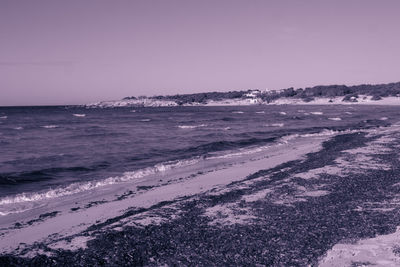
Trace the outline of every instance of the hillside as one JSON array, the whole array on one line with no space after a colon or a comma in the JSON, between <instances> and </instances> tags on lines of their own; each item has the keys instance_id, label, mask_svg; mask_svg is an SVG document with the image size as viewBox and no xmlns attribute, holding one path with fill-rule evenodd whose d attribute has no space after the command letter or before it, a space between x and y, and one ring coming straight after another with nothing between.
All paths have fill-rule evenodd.
<instances>
[{"instance_id":1,"label":"hillside","mask_svg":"<svg viewBox=\"0 0 400 267\"><path fill-rule=\"evenodd\" d=\"M381 84L374 85L366 84L352 86L340 85L317 86L297 89L291 88L283 89L279 90L263 91L257 89L253 90L234 91L224 92L212 92L188 94L180 94L161 96L163 95L149 97L143 96L138 97L132 96L116 101L107 101L86 105L89 107L116 107L139 106L159 106L204 105L241 105L264 104L345 104L353 103L374 104L400 104L400 82L395 83Z\"/></svg>"}]
</instances>

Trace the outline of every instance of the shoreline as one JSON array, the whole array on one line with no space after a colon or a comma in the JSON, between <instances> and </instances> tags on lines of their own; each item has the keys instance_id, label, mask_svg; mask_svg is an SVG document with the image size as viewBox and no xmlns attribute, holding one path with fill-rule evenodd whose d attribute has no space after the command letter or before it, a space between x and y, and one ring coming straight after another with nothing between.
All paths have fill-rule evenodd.
<instances>
[{"instance_id":1,"label":"shoreline","mask_svg":"<svg viewBox=\"0 0 400 267\"><path fill-rule=\"evenodd\" d=\"M290 142L272 147L262 155L247 158L197 175L174 180L172 183L151 187L150 183L141 193L126 192L126 184L120 188L119 194L115 196L116 189L102 192L120 200L97 203L91 207L70 211L66 208L55 214L49 212L42 214L43 221L37 221L26 227L12 229L0 237L0 241L9 241L16 249L6 245L1 248L7 253L0 256L0 262L17 265L45 265L51 263L79 265L114 264L120 263L151 266L170 265L254 265L259 264L271 266L306 265L319 265L336 266L338 262L349 265L362 263L375 264L383 263L395 266L400 260L396 230L400 224L400 212L398 186L400 182L400 124L326 136L298 137ZM64 231L49 228L63 222ZM28 241L23 244L13 243L13 238ZM37 231L48 231L40 236L33 236Z\"/></svg>"},{"instance_id":2,"label":"shoreline","mask_svg":"<svg viewBox=\"0 0 400 267\"><path fill-rule=\"evenodd\" d=\"M292 160L298 160L307 154L320 149L321 143L331 137L323 136L316 137L304 137L287 144L275 144L260 153L254 159L254 155L244 158L237 162L228 164L216 169L211 169L207 172L193 176L193 170L183 170L183 173L178 173L174 170L168 173L158 174L141 181L135 181L108 186L87 192L83 196L75 195L55 199L50 203L46 203L44 207L25 213L14 214L5 219L1 225L0 242L3 253L15 253L16 247L21 251L23 247L28 248L37 241L45 244L58 243L51 236L56 235L58 240L64 240L83 232L88 228L97 224L102 223L122 215L130 209L147 209L155 205L165 202L173 202L177 199L195 196L244 179L249 175L263 169L268 169ZM48 216L41 221L39 214L45 215L56 212L54 216ZM85 247L84 241L74 248ZM136 188L146 188L140 191ZM17 222L18 227L14 227Z\"/></svg>"},{"instance_id":3,"label":"shoreline","mask_svg":"<svg viewBox=\"0 0 400 267\"><path fill-rule=\"evenodd\" d=\"M315 97L315 99L306 102L300 98L296 98L292 97L288 98L283 97L267 103L259 98L236 99L210 100L205 103L197 103L199 102L188 103L181 105L174 101L156 100L150 98L141 100L124 100L104 101L83 105L83 107L90 108L106 108L129 107L165 107L188 106L247 106L264 105L268 106L272 105L388 105L395 106L400 105L400 97L393 96L385 97L379 100L372 100L372 96L362 95L352 101L342 101L343 97Z\"/></svg>"}]
</instances>

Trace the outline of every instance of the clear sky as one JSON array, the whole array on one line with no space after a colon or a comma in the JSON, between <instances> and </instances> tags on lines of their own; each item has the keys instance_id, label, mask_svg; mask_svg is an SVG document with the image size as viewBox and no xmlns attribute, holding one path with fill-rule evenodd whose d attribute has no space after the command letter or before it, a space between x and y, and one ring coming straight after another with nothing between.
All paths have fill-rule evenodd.
<instances>
[{"instance_id":1,"label":"clear sky","mask_svg":"<svg viewBox=\"0 0 400 267\"><path fill-rule=\"evenodd\" d=\"M264 89L296 88L325 84L340 84L383 83L400 81L400 1L378 0L287 1L249 0L181 0L70 0L66 1L50 0L0 0L0 105L80 104L94 101L118 99L129 96L237 90L253 88Z\"/></svg>"}]
</instances>

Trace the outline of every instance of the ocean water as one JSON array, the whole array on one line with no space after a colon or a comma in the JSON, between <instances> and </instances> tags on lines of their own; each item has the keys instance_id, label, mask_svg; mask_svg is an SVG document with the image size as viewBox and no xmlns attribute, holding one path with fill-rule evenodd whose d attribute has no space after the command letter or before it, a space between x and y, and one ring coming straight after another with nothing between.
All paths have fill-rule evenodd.
<instances>
[{"instance_id":1,"label":"ocean water","mask_svg":"<svg viewBox=\"0 0 400 267\"><path fill-rule=\"evenodd\" d=\"M261 147L279 142L289 142L291 137L299 135L320 134L327 135L344 131L386 126L397 122L400 114L400 107L368 106L291 106L195 107L125 108L91 109L70 106L46 107L0 107L0 207L1 215L6 215L6 205L21 202L38 201L43 198L54 198L107 185L145 177L148 175L193 164L197 164L203 160L251 153Z\"/></svg>"}]
</instances>

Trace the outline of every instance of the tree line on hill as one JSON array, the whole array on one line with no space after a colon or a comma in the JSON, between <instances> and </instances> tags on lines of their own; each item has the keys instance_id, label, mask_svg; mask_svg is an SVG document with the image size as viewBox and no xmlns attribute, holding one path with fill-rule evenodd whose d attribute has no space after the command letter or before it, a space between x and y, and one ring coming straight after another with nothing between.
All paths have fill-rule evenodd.
<instances>
[{"instance_id":1,"label":"tree line on hill","mask_svg":"<svg viewBox=\"0 0 400 267\"><path fill-rule=\"evenodd\" d=\"M254 96L259 98L268 103L281 98L299 98L306 102L314 100L316 98L323 97L328 98L343 97L342 101L348 101L357 102L358 95L363 95L372 96L372 100L378 100L383 97L394 96L400 96L400 82L395 83L381 84L374 85L366 84L352 86L340 85L317 86L311 87L294 89L293 87L285 89L274 91L245 90L243 91L214 92L187 94L179 94L173 95L145 97L146 96L136 97L126 97L124 100L149 98L147 99L174 101L179 104L194 103L206 103L211 100L216 101L231 99L243 99L253 97L248 95L252 93Z\"/></svg>"}]
</instances>

